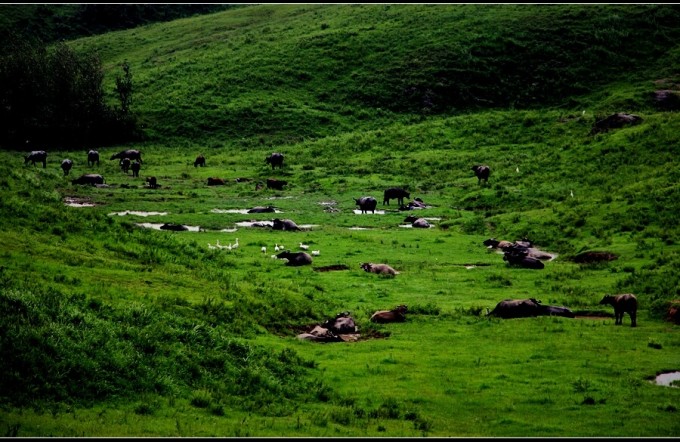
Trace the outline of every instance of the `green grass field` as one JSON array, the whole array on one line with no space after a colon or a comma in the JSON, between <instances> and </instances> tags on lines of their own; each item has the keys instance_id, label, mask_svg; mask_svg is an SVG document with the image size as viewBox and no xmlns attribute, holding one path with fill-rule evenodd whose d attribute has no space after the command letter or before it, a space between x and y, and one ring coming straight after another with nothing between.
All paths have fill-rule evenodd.
<instances>
[{"instance_id":1,"label":"green grass field","mask_svg":"<svg viewBox=\"0 0 680 442\"><path fill-rule=\"evenodd\" d=\"M68 42L79 50L97 50L109 70L107 90L116 65L128 59L136 86L133 106L149 138L139 144L99 148L102 164L88 167L85 150L49 150L47 167L27 165L19 148L0 152L0 282L2 363L0 436L36 437L679 437L680 388L654 385L656 374L680 370L680 327L664 319L669 301L680 298L678 112L657 109L648 97L659 86L678 89L677 7L540 5L259 5L152 25ZM539 270L511 267L482 241L492 237L514 241L526 237L556 257ZM532 298L594 316L500 319L485 316L503 298ZM357 342L319 343L296 339L298 332L348 310L362 334ZM598 303L608 293L635 293L640 303L637 327L614 325L613 308ZM301 242L320 252L309 267L288 267L273 258L275 244L297 251ZM402 185L430 207L415 211L400 211L395 201L382 205L383 189ZM640 115L642 123L592 135L594 123L617 111ZM139 178L123 173L111 155L127 148L141 149L144 159ZM295 233L238 224L285 217L309 228ZM406 323L371 324L371 313L408 304ZM616 253L616 261L576 265L571 258L585 250ZM392 278L365 273L361 262L388 263L401 273ZM354 197L375 196L379 214L356 214ZM106 187L76 186L70 181L85 173L101 173ZM405 216L415 213L431 220L431 229L403 228ZM139 227L140 223L180 223L193 230L178 232ZM492 168L488 183L479 183L470 166L484 163ZM285 190L255 189L269 177L289 181ZM284 168L272 170L264 158L274 151L285 154ZM238 210L273 205L279 213L246 214ZM64 157L75 161L70 176L64 176L58 165ZM207 244L233 244L238 237L238 249L212 250ZM314 268L340 264L349 269L321 272ZM207 186L208 177L224 178L225 186ZM206 156L206 168L192 165L199 152ZM160 189L146 187L148 176L157 176ZM149 216L117 214L126 211L160 212ZM96 205L69 207L65 198ZM635 44L616 43L635 36Z\"/></svg>"}]
</instances>

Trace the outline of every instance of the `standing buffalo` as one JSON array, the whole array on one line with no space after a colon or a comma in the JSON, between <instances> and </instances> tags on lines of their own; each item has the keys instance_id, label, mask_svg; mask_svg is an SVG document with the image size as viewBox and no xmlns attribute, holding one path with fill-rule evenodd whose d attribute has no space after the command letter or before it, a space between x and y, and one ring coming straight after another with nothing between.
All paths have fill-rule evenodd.
<instances>
[{"instance_id":1,"label":"standing buffalo","mask_svg":"<svg viewBox=\"0 0 680 442\"><path fill-rule=\"evenodd\" d=\"M403 322L406 320L405 314L407 311L407 306L402 304L391 310L376 311L371 317L370 320L371 322L380 323Z\"/></svg>"},{"instance_id":2,"label":"standing buffalo","mask_svg":"<svg viewBox=\"0 0 680 442\"><path fill-rule=\"evenodd\" d=\"M155 176L151 176L146 178L146 182L147 182L150 188L156 189L158 186L157 182L157 178Z\"/></svg>"},{"instance_id":3,"label":"standing buffalo","mask_svg":"<svg viewBox=\"0 0 680 442\"><path fill-rule=\"evenodd\" d=\"M137 160L141 163L142 162L141 153L139 150L135 150L129 149L131 150L125 150L111 156L111 160L117 159L121 160L125 158L129 158L131 160Z\"/></svg>"},{"instance_id":4,"label":"standing buffalo","mask_svg":"<svg viewBox=\"0 0 680 442\"><path fill-rule=\"evenodd\" d=\"M605 295L599 304L604 305L608 304L614 307L615 317L615 325L622 325L622 320L625 313L629 314L631 321L631 327L636 327L636 315L638 306L637 297L633 294L620 294L618 295Z\"/></svg>"},{"instance_id":5,"label":"standing buffalo","mask_svg":"<svg viewBox=\"0 0 680 442\"><path fill-rule=\"evenodd\" d=\"M288 183L287 181L283 180L274 179L268 178L266 182L267 188L272 189L279 190L283 190L283 187L287 185Z\"/></svg>"},{"instance_id":6,"label":"standing buffalo","mask_svg":"<svg viewBox=\"0 0 680 442\"><path fill-rule=\"evenodd\" d=\"M478 179L478 185L483 179L487 184L490 173L490 169L489 166L485 165L473 165L471 168L474 172Z\"/></svg>"},{"instance_id":7,"label":"standing buffalo","mask_svg":"<svg viewBox=\"0 0 680 442\"><path fill-rule=\"evenodd\" d=\"M76 184L81 185L87 184L91 185L104 184L104 179L102 175L96 174L83 174L79 178L72 180L72 184Z\"/></svg>"},{"instance_id":8,"label":"standing buffalo","mask_svg":"<svg viewBox=\"0 0 680 442\"><path fill-rule=\"evenodd\" d=\"M287 259L286 266L295 266L312 265L312 256L305 252L296 252L284 251L276 255L277 259Z\"/></svg>"},{"instance_id":9,"label":"standing buffalo","mask_svg":"<svg viewBox=\"0 0 680 442\"><path fill-rule=\"evenodd\" d=\"M130 158L125 157L120 160L120 166L124 173L125 172L127 174L129 170L131 165L131 161Z\"/></svg>"},{"instance_id":10,"label":"standing buffalo","mask_svg":"<svg viewBox=\"0 0 680 442\"><path fill-rule=\"evenodd\" d=\"M274 152L276 153L273 153L269 156L265 158L265 162L271 164L273 170L274 168L278 166L280 168L284 167L283 166L284 157L283 154Z\"/></svg>"},{"instance_id":11,"label":"standing buffalo","mask_svg":"<svg viewBox=\"0 0 680 442\"><path fill-rule=\"evenodd\" d=\"M94 166L95 162L99 167L100 156L99 158L99 152L95 150L89 150L87 156L88 166Z\"/></svg>"},{"instance_id":12,"label":"standing buffalo","mask_svg":"<svg viewBox=\"0 0 680 442\"><path fill-rule=\"evenodd\" d=\"M29 155L25 156L25 163L23 164L27 164L30 162L34 165L38 162L42 162L43 166L43 168L46 168L46 164L47 152L45 151L32 151Z\"/></svg>"},{"instance_id":13,"label":"standing buffalo","mask_svg":"<svg viewBox=\"0 0 680 442\"><path fill-rule=\"evenodd\" d=\"M194 167L199 167L197 166L205 167L206 163L205 157L201 154L199 154L196 158L194 162Z\"/></svg>"},{"instance_id":14,"label":"standing buffalo","mask_svg":"<svg viewBox=\"0 0 680 442\"><path fill-rule=\"evenodd\" d=\"M276 218L272 220L273 226L272 225L273 230L292 231L297 231L301 230L296 223L289 219L282 219Z\"/></svg>"},{"instance_id":15,"label":"standing buffalo","mask_svg":"<svg viewBox=\"0 0 680 442\"><path fill-rule=\"evenodd\" d=\"M136 160L131 164L131 168L133 173L133 177L139 177L139 172L141 168L141 166L140 162Z\"/></svg>"},{"instance_id":16,"label":"standing buffalo","mask_svg":"<svg viewBox=\"0 0 680 442\"><path fill-rule=\"evenodd\" d=\"M219 178L209 177L207 180L207 185L210 186L221 185L225 185L225 183L224 179Z\"/></svg>"},{"instance_id":17,"label":"standing buffalo","mask_svg":"<svg viewBox=\"0 0 680 442\"><path fill-rule=\"evenodd\" d=\"M61 163L61 167L65 176L69 175L69 173L73 165L73 164L72 160L68 159L64 159Z\"/></svg>"},{"instance_id":18,"label":"standing buffalo","mask_svg":"<svg viewBox=\"0 0 680 442\"><path fill-rule=\"evenodd\" d=\"M404 206L404 198L410 198L410 193L401 188L389 188L384 191L383 205L389 205L389 199L397 199L399 206Z\"/></svg>"},{"instance_id":19,"label":"standing buffalo","mask_svg":"<svg viewBox=\"0 0 680 442\"><path fill-rule=\"evenodd\" d=\"M354 200L356 204L360 207L362 214L368 211L372 211L372 213L375 213L375 209L377 205L377 200L370 196L364 196Z\"/></svg>"},{"instance_id":20,"label":"standing buffalo","mask_svg":"<svg viewBox=\"0 0 680 442\"><path fill-rule=\"evenodd\" d=\"M540 302L533 298L528 299L507 299L499 302L493 310L486 315L489 316L494 316L506 319L539 316L541 309Z\"/></svg>"},{"instance_id":21,"label":"standing buffalo","mask_svg":"<svg viewBox=\"0 0 680 442\"><path fill-rule=\"evenodd\" d=\"M390 275L394 276L400 273L390 266L386 264L378 263L380 264L370 263L361 263L360 268L367 272L372 273L384 275Z\"/></svg>"}]
</instances>

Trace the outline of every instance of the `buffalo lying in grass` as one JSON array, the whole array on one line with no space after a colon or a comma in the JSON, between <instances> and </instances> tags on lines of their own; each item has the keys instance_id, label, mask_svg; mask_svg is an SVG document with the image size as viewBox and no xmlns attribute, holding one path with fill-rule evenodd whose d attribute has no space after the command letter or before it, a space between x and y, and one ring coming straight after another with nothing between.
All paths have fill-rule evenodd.
<instances>
[{"instance_id":1,"label":"buffalo lying in grass","mask_svg":"<svg viewBox=\"0 0 680 442\"><path fill-rule=\"evenodd\" d=\"M386 264L380 263L361 263L360 268L367 272L372 273L383 275L388 275L392 276L396 275L400 273L390 266Z\"/></svg>"},{"instance_id":2,"label":"buffalo lying in grass","mask_svg":"<svg viewBox=\"0 0 680 442\"><path fill-rule=\"evenodd\" d=\"M572 318L576 317L574 312L567 308L560 306L542 305L541 302L532 297L527 299L507 299L499 302L493 310L487 313L487 316L493 316L505 319L544 316L558 316Z\"/></svg>"},{"instance_id":3,"label":"buffalo lying in grass","mask_svg":"<svg viewBox=\"0 0 680 442\"><path fill-rule=\"evenodd\" d=\"M297 266L312 265L312 256L305 252L296 252L284 251L276 255L277 259L286 259L287 261L285 265L288 266Z\"/></svg>"},{"instance_id":4,"label":"buffalo lying in grass","mask_svg":"<svg viewBox=\"0 0 680 442\"><path fill-rule=\"evenodd\" d=\"M73 180L72 179L72 184L79 185L83 185L88 184L94 186L98 184L104 184L105 181L103 176L98 174L85 174Z\"/></svg>"},{"instance_id":5,"label":"buffalo lying in grass","mask_svg":"<svg viewBox=\"0 0 680 442\"><path fill-rule=\"evenodd\" d=\"M402 304L398 306L391 310L387 310L377 311L370 317L370 322L381 323L404 322L406 319L405 315L407 311L407 306Z\"/></svg>"}]
</instances>

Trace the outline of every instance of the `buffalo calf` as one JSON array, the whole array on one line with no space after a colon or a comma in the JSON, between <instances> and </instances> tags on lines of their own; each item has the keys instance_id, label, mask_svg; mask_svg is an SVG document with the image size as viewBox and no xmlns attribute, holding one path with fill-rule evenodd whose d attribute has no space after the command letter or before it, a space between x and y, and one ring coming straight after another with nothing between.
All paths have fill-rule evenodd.
<instances>
[{"instance_id":1,"label":"buffalo calf","mask_svg":"<svg viewBox=\"0 0 680 442\"><path fill-rule=\"evenodd\" d=\"M393 276L400 273L390 266L386 264L378 263L379 264L373 263L363 263L359 266L366 272L384 275L389 275Z\"/></svg>"}]
</instances>

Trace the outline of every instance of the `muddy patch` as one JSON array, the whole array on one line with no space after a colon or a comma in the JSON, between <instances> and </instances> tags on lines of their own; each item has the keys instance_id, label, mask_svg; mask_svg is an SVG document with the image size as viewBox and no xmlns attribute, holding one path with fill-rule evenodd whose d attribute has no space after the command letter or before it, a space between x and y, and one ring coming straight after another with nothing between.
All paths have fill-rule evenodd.
<instances>
[{"instance_id":1,"label":"muddy patch","mask_svg":"<svg viewBox=\"0 0 680 442\"><path fill-rule=\"evenodd\" d=\"M116 215L121 216L132 215L145 217L150 216L163 216L168 214L168 212L151 212L139 211L135 211L125 210L127 211L118 212L114 212L107 214L110 216Z\"/></svg>"},{"instance_id":2,"label":"muddy patch","mask_svg":"<svg viewBox=\"0 0 680 442\"><path fill-rule=\"evenodd\" d=\"M334 271L345 270L349 270L349 266L341 264L337 264L339 265L331 265L320 267L313 267L314 272L315 271L322 272Z\"/></svg>"},{"instance_id":3,"label":"muddy patch","mask_svg":"<svg viewBox=\"0 0 680 442\"><path fill-rule=\"evenodd\" d=\"M83 199L72 197L66 197L64 200L65 205L72 207L93 207L96 205L95 204L85 199Z\"/></svg>"},{"instance_id":4,"label":"muddy patch","mask_svg":"<svg viewBox=\"0 0 680 442\"><path fill-rule=\"evenodd\" d=\"M403 228L414 228L412 224L402 224L398 226L400 227ZM426 228L418 227L423 230L433 228L436 226L433 224L431 224Z\"/></svg>"},{"instance_id":5,"label":"muddy patch","mask_svg":"<svg viewBox=\"0 0 680 442\"><path fill-rule=\"evenodd\" d=\"M249 211L253 209L218 209L216 208L211 210L211 213L215 213L219 214L224 213L228 213L249 214L253 214ZM258 212L261 213L285 213L277 209L274 209L273 212ZM252 212L255 213L259 213L257 212Z\"/></svg>"},{"instance_id":6,"label":"muddy patch","mask_svg":"<svg viewBox=\"0 0 680 442\"><path fill-rule=\"evenodd\" d=\"M352 230L372 230L371 228L363 227L350 227L347 229Z\"/></svg>"},{"instance_id":7,"label":"muddy patch","mask_svg":"<svg viewBox=\"0 0 680 442\"><path fill-rule=\"evenodd\" d=\"M151 228L157 230L163 230L165 229L160 228L167 225L167 223L136 223L136 225L142 227L147 228ZM201 227L197 226L190 226L184 225L182 226L186 227L186 231L199 232Z\"/></svg>"},{"instance_id":8,"label":"muddy patch","mask_svg":"<svg viewBox=\"0 0 680 442\"><path fill-rule=\"evenodd\" d=\"M595 311L583 310L576 310L572 313L574 313L576 319L581 319L602 320L606 320L614 318L614 314L610 312L606 311L599 310Z\"/></svg>"}]
</instances>

